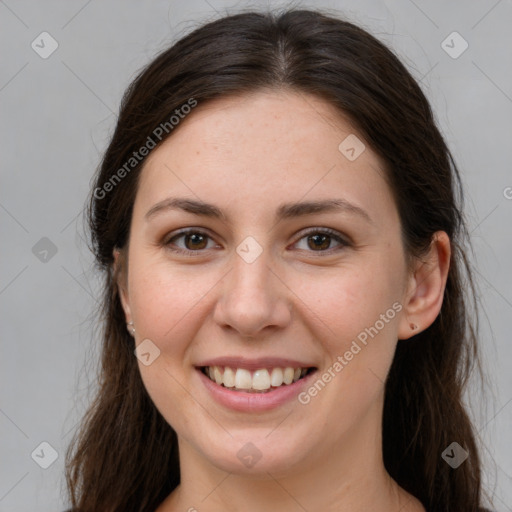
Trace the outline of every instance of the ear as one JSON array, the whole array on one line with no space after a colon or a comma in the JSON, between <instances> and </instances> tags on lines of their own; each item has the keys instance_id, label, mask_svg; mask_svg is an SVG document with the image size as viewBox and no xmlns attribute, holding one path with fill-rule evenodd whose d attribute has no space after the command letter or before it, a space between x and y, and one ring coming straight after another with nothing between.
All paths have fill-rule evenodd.
<instances>
[{"instance_id":1,"label":"ear","mask_svg":"<svg viewBox=\"0 0 512 512\"><path fill-rule=\"evenodd\" d=\"M416 263L412 274L409 278L402 316L400 320L398 332L398 339L407 339L424 330L432 324L438 315L441 309L450 264L451 250L450 239L444 231L438 231L433 236L428 254Z\"/></svg>"},{"instance_id":2,"label":"ear","mask_svg":"<svg viewBox=\"0 0 512 512\"><path fill-rule=\"evenodd\" d=\"M114 248L113 255L114 261L113 265L114 277L123 309L125 313L126 323L128 323L132 321L127 284L127 269L125 252L117 248Z\"/></svg>"}]
</instances>

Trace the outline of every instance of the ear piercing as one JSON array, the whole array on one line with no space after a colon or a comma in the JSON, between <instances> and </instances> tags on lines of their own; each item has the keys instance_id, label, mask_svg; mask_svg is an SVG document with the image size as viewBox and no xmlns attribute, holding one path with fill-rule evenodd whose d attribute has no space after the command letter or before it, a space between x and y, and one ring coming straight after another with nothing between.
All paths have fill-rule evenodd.
<instances>
[{"instance_id":1,"label":"ear piercing","mask_svg":"<svg viewBox=\"0 0 512 512\"><path fill-rule=\"evenodd\" d=\"M136 331L135 330L134 325L132 320L131 322L130 322L126 324L129 332L131 336L134 336Z\"/></svg>"},{"instance_id":2,"label":"ear piercing","mask_svg":"<svg viewBox=\"0 0 512 512\"><path fill-rule=\"evenodd\" d=\"M132 336L134 336L136 331L134 327L134 324L132 320L131 322L130 322L126 324L129 331ZM412 323L410 323L410 329L414 331L418 329L418 327L416 324Z\"/></svg>"}]
</instances>

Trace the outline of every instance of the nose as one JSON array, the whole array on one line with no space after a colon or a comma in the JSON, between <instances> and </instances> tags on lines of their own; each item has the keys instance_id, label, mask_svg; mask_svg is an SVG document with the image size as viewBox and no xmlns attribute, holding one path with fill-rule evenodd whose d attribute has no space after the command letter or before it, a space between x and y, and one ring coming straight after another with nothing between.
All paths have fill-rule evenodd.
<instances>
[{"instance_id":1,"label":"nose","mask_svg":"<svg viewBox=\"0 0 512 512\"><path fill-rule=\"evenodd\" d=\"M291 293L281 277L270 267L264 251L254 262L248 263L237 254L234 255L234 262L232 271L228 273L222 281L219 298L215 308L214 319L218 325L225 329L232 329L245 338L255 338L264 336L268 332L282 329L288 325L291 319Z\"/></svg>"}]
</instances>

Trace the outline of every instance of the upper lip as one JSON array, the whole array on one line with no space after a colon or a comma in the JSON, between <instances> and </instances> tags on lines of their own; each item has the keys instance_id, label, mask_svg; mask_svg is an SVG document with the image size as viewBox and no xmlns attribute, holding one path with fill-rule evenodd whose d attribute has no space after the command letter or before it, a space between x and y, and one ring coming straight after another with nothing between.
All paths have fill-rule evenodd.
<instances>
[{"instance_id":1,"label":"upper lip","mask_svg":"<svg viewBox=\"0 0 512 512\"><path fill-rule=\"evenodd\" d=\"M290 367L295 368L310 368L315 366L311 364L287 358L273 357L264 357L251 359L239 356L228 356L226 357L221 357L205 360L194 366L199 367L209 367L214 366L236 368L241 368L253 371L260 369L267 368L281 367L282 368Z\"/></svg>"}]
</instances>

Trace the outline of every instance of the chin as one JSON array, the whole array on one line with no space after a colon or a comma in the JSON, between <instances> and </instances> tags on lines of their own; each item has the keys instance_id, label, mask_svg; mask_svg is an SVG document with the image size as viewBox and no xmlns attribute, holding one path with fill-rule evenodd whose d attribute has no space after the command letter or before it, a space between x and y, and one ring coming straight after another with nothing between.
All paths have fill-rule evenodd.
<instances>
[{"instance_id":1,"label":"chin","mask_svg":"<svg viewBox=\"0 0 512 512\"><path fill-rule=\"evenodd\" d=\"M273 476L280 474L289 474L293 469L303 467L303 461L307 455L307 449L303 440L298 438L293 439L286 435L280 436L275 432L271 433L273 429L266 429L264 434L259 431L258 436L244 435L235 435L225 443L219 443L215 445L211 443L202 450L203 457L209 460L212 465L223 471L240 475L249 475L265 479L269 478L268 472Z\"/></svg>"}]
</instances>

